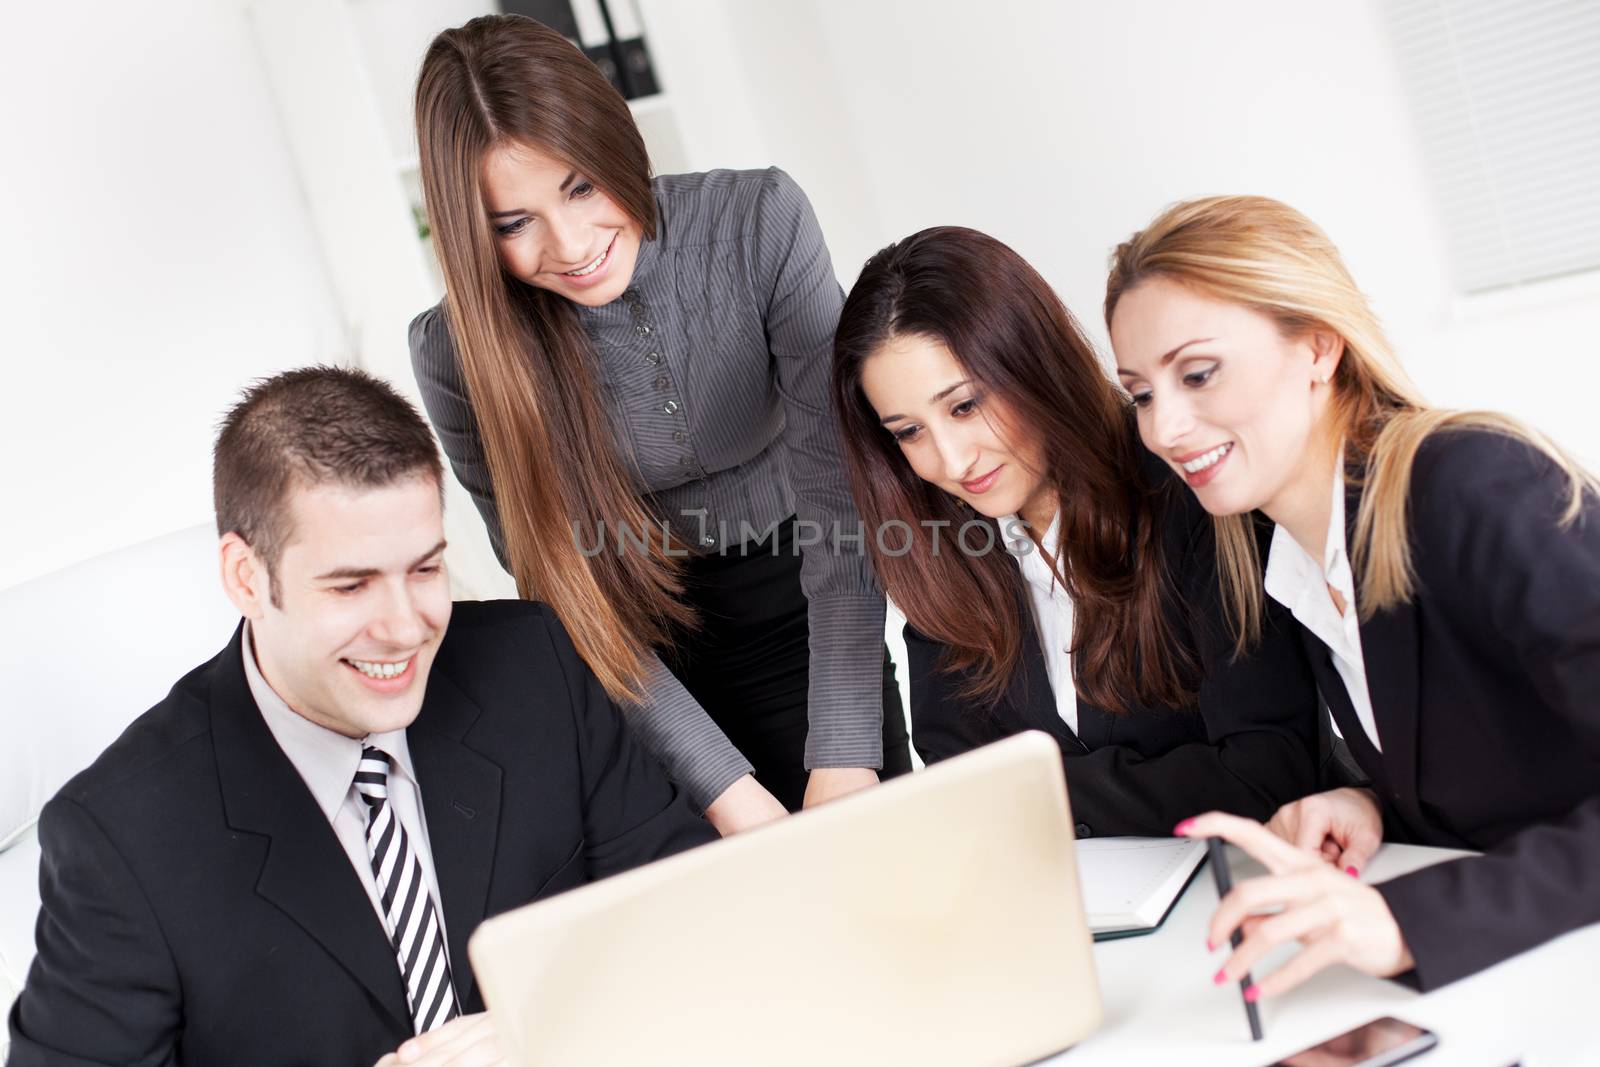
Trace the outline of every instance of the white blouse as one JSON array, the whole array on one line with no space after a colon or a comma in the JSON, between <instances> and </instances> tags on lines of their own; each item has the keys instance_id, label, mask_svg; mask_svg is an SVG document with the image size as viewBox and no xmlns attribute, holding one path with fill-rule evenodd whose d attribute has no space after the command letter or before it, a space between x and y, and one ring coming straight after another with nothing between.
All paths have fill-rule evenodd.
<instances>
[{"instance_id":1,"label":"white blouse","mask_svg":"<svg viewBox=\"0 0 1600 1067\"><path fill-rule=\"evenodd\" d=\"M1007 549L1016 560L1029 590L1037 633L1058 714L1073 732L1077 733L1078 717L1071 659L1073 624L1073 604L1038 547L1028 535L1026 526L1015 514L1000 519L1000 527ZM1059 560L1059 511L1041 541Z\"/></svg>"},{"instance_id":2,"label":"white blouse","mask_svg":"<svg viewBox=\"0 0 1600 1067\"><path fill-rule=\"evenodd\" d=\"M1342 453L1335 467L1330 515L1323 560L1320 566L1281 524L1275 527L1264 577L1265 592L1291 611L1296 620L1327 647L1359 721L1375 749L1382 750L1374 716L1363 657L1352 572L1347 547ZM1330 586L1337 591L1345 606L1341 615L1328 592ZM1336 721L1332 729L1339 734Z\"/></svg>"}]
</instances>

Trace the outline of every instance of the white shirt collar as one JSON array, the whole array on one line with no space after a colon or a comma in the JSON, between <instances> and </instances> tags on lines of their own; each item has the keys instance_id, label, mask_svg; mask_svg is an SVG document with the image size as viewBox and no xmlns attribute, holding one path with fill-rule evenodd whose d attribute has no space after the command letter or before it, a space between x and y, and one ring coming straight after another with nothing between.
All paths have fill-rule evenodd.
<instances>
[{"instance_id":1,"label":"white shirt collar","mask_svg":"<svg viewBox=\"0 0 1600 1067\"><path fill-rule=\"evenodd\" d=\"M1029 535L1027 524L1016 515L1008 515L999 520L1003 538L1009 551L1015 560L1025 581L1048 596L1053 595L1061 581L1049 560ZM1059 561L1060 513L1059 508L1053 516L1041 542L1053 560Z\"/></svg>"},{"instance_id":2,"label":"white shirt collar","mask_svg":"<svg viewBox=\"0 0 1600 1067\"><path fill-rule=\"evenodd\" d=\"M1038 547L1030 536L1028 524L1016 514L1002 516L998 521L1002 538L1007 548L1014 556L1037 552ZM1053 515L1050 523L1041 542L1053 551L1059 538L1060 510L1058 509Z\"/></svg>"},{"instance_id":3,"label":"white shirt collar","mask_svg":"<svg viewBox=\"0 0 1600 1067\"><path fill-rule=\"evenodd\" d=\"M1329 518L1322 559L1320 566L1281 523L1275 526L1264 577L1264 588L1268 595L1292 610L1305 604L1309 597L1327 598L1326 586L1332 586L1350 609L1354 607L1353 575L1347 551L1346 504L1343 451L1341 446L1334 468Z\"/></svg>"},{"instance_id":4,"label":"white shirt collar","mask_svg":"<svg viewBox=\"0 0 1600 1067\"><path fill-rule=\"evenodd\" d=\"M293 710L267 682L256 663L250 626L246 621L242 644L244 673L251 693L273 737L293 764L329 821L334 820L352 786L363 747L369 745L381 749L394 759L396 769L415 782L405 731L390 731L358 739L350 738L311 721Z\"/></svg>"}]
</instances>

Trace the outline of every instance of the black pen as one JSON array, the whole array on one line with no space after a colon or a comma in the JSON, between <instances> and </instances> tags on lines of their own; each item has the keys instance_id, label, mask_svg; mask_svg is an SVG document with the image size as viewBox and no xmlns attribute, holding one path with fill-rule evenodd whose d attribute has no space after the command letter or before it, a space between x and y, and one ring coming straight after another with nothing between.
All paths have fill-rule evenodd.
<instances>
[{"instance_id":1,"label":"black pen","mask_svg":"<svg viewBox=\"0 0 1600 1067\"><path fill-rule=\"evenodd\" d=\"M1216 886L1219 902L1231 892L1232 884L1224 842L1220 837L1207 838L1207 850ZM1240 980L1239 984L1252 1037L1256 1042L1264 1039L1257 1005L1243 994L1254 982L1248 971ZM1230 935L1230 943L1236 949L1244 936L1237 926Z\"/></svg>"}]
</instances>

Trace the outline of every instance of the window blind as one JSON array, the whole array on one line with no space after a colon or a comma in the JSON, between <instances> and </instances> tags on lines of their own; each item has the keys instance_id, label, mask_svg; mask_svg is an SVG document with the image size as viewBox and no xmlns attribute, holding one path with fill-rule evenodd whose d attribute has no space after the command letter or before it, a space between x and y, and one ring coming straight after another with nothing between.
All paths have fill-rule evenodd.
<instances>
[{"instance_id":1,"label":"window blind","mask_svg":"<svg viewBox=\"0 0 1600 1067\"><path fill-rule=\"evenodd\" d=\"M1600 268L1600 3L1595 0L1389 0L1383 5L1450 248L1456 285L1470 294Z\"/></svg>"}]
</instances>

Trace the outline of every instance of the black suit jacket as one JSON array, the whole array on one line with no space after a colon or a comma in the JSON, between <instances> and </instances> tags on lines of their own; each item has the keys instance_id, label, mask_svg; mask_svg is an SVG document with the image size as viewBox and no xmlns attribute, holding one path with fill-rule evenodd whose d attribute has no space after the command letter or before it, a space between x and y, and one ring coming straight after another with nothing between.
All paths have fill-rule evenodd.
<instances>
[{"instance_id":1,"label":"black suit jacket","mask_svg":"<svg viewBox=\"0 0 1600 1067\"><path fill-rule=\"evenodd\" d=\"M1427 439L1414 464L1409 502L1410 536L1419 589L1411 602L1360 624L1361 644L1382 754L1367 740L1325 646L1301 631L1322 690L1351 752L1386 805L1386 836L1415 843L1486 850L1486 855L1429 868L1380 886L1417 962L1416 980L1425 989L1436 988L1574 928L1600 920L1600 511L1591 499L1577 525L1562 529L1557 519L1567 498L1566 477L1542 454L1513 438L1480 430L1446 430ZM1351 544L1361 495L1352 478L1346 498Z\"/></svg>"},{"instance_id":2,"label":"black suit jacket","mask_svg":"<svg viewBox=\"0 0 1600 1067\"><path fill-rule=\"evenodd\" d=\"M1079 698L1077 734L1058 715L1026 589L1016 605L1025 622L1025 642L1019 667L999 704L986 709L956 695L963 678L939 669L945 647L906 627L914 745L929 764L1030 728L1049 732L1061 747L1077 835L1168 835L1178 821L1214 808L1262 819L1316 787L1317 696L1288 613L1269 604L1263 641L1251 654L1236 661L1221 607L1212 523L1188 490L1159 461L1148 458L1144 473L1163 499L1164 547L1172 578L1174 628L1202 671L1195 707L1142 707L1117 715Z\"/></svg>"},{"instance_id":3,"label":"black suit jacket","mask_svg":"<svg viewBox=\"0 0 1600 1067\"><path fill-rule=\"evenodd\" d=\"M239 633L219 656L192 672L45 807L39 824L43 855L36 960L10 1018L12 1067L52 1064L345 1065L367 1067L412 1034L405 992L388 937L330 824L264 722L246 685ZM428 681L422 711L406 733L427 821L455 985L464 1012L483 1009L465 949L469 935L484 918L715 837L624 729L617 710L580 660L563 628L543 605L505 601L457 604Z\"/></svg>"}]
</instances>

